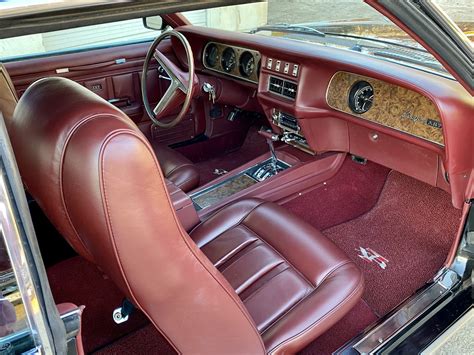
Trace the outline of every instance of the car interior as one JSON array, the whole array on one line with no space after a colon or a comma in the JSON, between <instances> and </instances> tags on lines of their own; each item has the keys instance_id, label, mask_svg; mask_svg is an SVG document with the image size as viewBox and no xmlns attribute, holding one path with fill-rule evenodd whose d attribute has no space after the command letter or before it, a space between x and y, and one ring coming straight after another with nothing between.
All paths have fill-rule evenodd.
<instances>
[{"instance_id":1,"label":"car interior","mask_svg":"<svg viewBox=\"0 0 474 355\"><path fill-rule=\"evenodd\" d=\"M81 341L85 354L174 353L241 354L331 353L383 318L437 275L453 258L472 164L473 98L456 80L352 51L300 41L194 26L179 13L162 15L163 23L173 29L156 34L156 40L5 62L0 67L0 106L19 168L54 300L82 306Z\"/></svg>"}]
</instances>

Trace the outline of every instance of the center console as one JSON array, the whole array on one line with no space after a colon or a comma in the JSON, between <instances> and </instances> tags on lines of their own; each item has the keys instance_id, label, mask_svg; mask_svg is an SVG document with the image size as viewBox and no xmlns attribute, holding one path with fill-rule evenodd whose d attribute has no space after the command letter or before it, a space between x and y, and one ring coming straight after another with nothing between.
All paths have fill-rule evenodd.
<instances>
[{"instance_id":1,"label":"center console","mask_svg":"<svg viewBox=\"0 0 474 355\"><path fill-rule=\"evenodd\" d=\"M272 177L285 170L291 167L291 165L279 159L274 159L273 156L228 178L222 181L190 195L191 200L192 200L197 211L201 210L214 204L222 200L267 179Z\"/></svg>"}]
</instances>

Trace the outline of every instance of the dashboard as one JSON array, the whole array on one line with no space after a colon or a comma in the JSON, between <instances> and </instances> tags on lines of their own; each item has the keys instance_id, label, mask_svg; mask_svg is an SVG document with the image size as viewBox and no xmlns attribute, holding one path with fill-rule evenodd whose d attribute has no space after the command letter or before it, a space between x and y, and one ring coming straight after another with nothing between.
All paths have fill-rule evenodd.
<instances>
[{"instance_id":1,"label":"dashboard","mask_svg":"<svg viewBox=\"0 0 474 355\"><path fill-rule=\"evenodd\" d=\"M196 70L206 75L215 74L215 82L225 85L226 98L245 92L247 99L240 109L257 109L264 113L274 130L282 134L284 141L310 154L319 154L330 151L345 152L365 158L413 177L451 193L454 207L462 206L465 191L473 165L474 157L473 140L474 122L471 118L474 107L472 96L456 81L430 73L347 50L280 38L223 31L193 26L185 26L179 29L188 38L195 53L199 53Z\"/></svg>"}]
</instances>

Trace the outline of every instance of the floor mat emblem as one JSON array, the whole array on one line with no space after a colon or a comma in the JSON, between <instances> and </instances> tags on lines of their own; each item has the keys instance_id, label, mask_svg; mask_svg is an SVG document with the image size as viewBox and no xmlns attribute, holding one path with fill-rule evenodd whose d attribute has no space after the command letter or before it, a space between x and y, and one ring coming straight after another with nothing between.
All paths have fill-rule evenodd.
<instances>
[{"instance_id":1,"label":"floor mat emblem","mask_svg":"<svg viewBox=\"0 0 474 355\"><path fill-rule=\"evenodd\" d=\"M214 169L213 174L219 176L220 176L224 175L228 173L228 171L224 169Z\"/></svg>"},{"instance_id":2,"label":"floor mat emblem","mask_svg":"<svg viewBox=\"0 0 474 355\"><path fill-rule=\"evenodd\" d=\"M358 247L360 248L354 250L361 252L358 255L360 258L365 260L370 263L375 262L381 269L385 270L387 267L388 259L387 259L379 254L373 250L369 248Z\"/></svg>"}]
</instances>

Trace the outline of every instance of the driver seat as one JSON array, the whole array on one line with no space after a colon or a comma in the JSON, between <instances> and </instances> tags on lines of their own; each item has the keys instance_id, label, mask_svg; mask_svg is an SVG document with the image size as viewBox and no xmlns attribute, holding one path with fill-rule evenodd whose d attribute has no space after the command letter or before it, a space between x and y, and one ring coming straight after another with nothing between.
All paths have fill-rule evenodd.
<instances>
[{"instance_id":1,"label":"driver seat","mask_svg":"<svg viewBox=\"0 0 474 355\"><path fill-rule=\"evenodd\" d=\"M165 177L172 182L179 188L185 192L187 192L199 186L200 180L200 176L199 171L195 165L183 155L165 145L160 143L155 140L152 145L156 155L160 157L159 163ZM18 100L12 81L5 67L0 62L0 112L3 112L7 127L11 119Z\"/></svg>"},{"instance_id":2,"label":"driver seat","mask_svg":"<svg viewBox=\"0 0 474 355\"><path fill-rule=\"evenodd\" d=\"M168 194L164 178L150 144L132 121L121 111L78 84L63 78L49 78L38 81L29 87L18 103L9 131L21 176L26 186L51 221L79 254L98 266L149 319L180 354L276 354L295 353L336 323L358 302L363 291L362 274L353 262L329 240L318 231L275 204L255 199L241 200L222 209L187 234L178 220Z\"/></svg>"}]
</instances>

